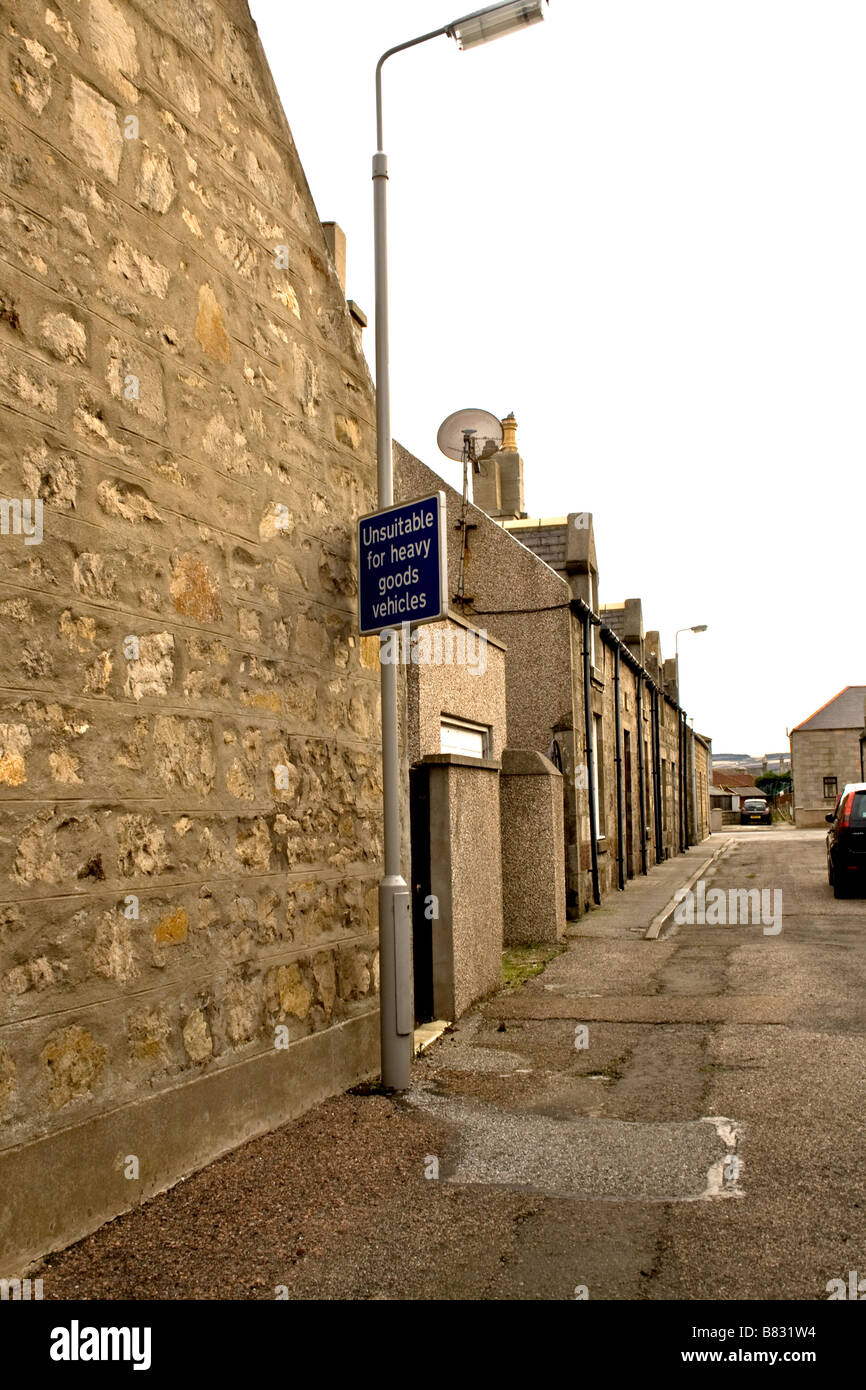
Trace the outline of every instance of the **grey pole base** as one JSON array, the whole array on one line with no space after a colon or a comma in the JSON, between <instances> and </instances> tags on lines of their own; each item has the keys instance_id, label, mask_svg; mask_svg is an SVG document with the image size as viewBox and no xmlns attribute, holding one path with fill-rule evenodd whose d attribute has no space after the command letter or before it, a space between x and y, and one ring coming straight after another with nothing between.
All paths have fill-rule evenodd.
<instances>
[{"instance_id":1,"label":"grey pole base","mask_svg":"<svg viewBox=\"0 0 866 1390\"><path fill-rule=\"evenodd\" d=\"M410 892L402 875L392 875L381 879L379 886L380 994L381 1077L383 1087L393 1090L404 1090L410 1087L413 1035L412 962L412 925Z\"/></svg>"}]
</instances>

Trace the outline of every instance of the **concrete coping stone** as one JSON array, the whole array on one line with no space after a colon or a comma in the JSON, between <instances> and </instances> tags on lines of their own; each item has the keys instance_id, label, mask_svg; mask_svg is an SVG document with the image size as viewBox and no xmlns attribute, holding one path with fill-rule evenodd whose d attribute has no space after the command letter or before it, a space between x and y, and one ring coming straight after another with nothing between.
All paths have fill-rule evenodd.
<instances>
[{"instance_id":1,"label":"concrete coping stone","mask_svg":"<svg viewBox=\"0 0 866 1390\"><path fill-rule=\"evenodd\" d=\"M420 761L422 765L447 766L462 766L482 770L500 772L501 768L500 761L493 759L480 759L451 753L425 754Z\"/></svg>"},{"instance_id":2,"label":"concrete coping stone","mask_svg":"<svg viewBox=\"0 0 866 1390\"><path fill-rule=\"evenodd\" d=\"M469 631L480 634L484 632L486 644L507 652L507 643L491 635L487 631L468 621L464 616L449 607L447 614L447 620ZM445 618L439 621L446 621Z\"/></svg>"},{"instance_id":3,"label":"concrete coping stone","mask_svg":"<svg viewBox=\"0 0 866 1390\"><path fill-rule=\"evenodd\" d=\"M536 750L528 749L513 749L505 748L502 755L502 776L517 775L554 776L561 779L562 774L548 758Z\"/></svg>"}]
</instances>

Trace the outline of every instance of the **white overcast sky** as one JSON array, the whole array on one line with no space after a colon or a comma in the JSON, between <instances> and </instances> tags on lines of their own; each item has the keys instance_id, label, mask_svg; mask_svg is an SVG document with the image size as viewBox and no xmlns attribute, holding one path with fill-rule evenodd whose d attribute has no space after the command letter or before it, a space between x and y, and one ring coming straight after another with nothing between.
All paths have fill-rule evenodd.
<instances>
[{"instance_id":1,"label":"white overcast sky","mask_svg":"<svg viewBox=\"0 0 866 1390\"><path fill-rule=\"evenodd\" d=\"M640 596L646 629L660 628L664 654L673 655L675 629L706 622L707 634L681 636L681 701L718 752L774 752L787 748L786 732L847 684L866 683L863 611L866 306L866 4L856 0L552 0L545 23L464 54L445 37L391 59L385 68L385 145L389 160L393 428L395 437L455 485L460 471L435 448L439 422L464 405L517 414L529 515L594 514L602 603ZM374 362L371 156L375 146L373 69L381 51L468 12L447 0L252 0L251 6L321 219L339 221L348 238L348 292L371 316L365 350Z\"/></svg>"}]
</instances>

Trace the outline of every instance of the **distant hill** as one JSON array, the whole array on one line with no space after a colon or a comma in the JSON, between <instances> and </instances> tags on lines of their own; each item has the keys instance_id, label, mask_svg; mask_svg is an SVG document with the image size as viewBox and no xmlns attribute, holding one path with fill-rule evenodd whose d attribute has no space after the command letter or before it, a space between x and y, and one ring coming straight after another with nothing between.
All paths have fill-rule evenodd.
<instances>
[{"instance_id":1,"label":"distant hill","mask_svg":"<svg viewBox=\"0 0 866 1390\"><path fill-rule=\"evenodd\" d=\"M714 770L726 770L760 775L764 768L765 758L767 771L789 770L790 764L790 753L768 753L764 755L721 753L712 755L712 765Z\"/></svg>"}]
</instances>

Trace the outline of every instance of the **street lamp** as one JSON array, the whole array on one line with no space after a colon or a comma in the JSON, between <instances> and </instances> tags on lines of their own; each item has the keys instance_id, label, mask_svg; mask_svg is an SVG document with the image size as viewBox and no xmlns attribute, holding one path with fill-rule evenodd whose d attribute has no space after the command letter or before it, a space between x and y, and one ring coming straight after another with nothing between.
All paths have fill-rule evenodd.
<instances>
[{"instance_id":1,"label":"street lamp","mask_svg":"<svg viewBox=\"0 0 866 1390\"><path fill-rule=\"evenodd\" d=\"M680 629L675 633L675 657L678 657L678 637L680 633L688 631L696 633L702 633L707 631L707 625L702 624Z\"/></svg>"},{"instance_id":2,"label":"street lamp","mask_svg":"<svg viewBox=\"0 0 866 1390\"><path fill-rule=\"evenodd\" d=\"M397 664L380 660L384 831L384 874L379 886L381 1078L386 1089L405 1090L410 1086L414 1018L411 1003L411 898L401 870L400 835L400 782L398 738ZM390 410L386 186L388 178L387 157L383 149L382 66L394 54L440 36L453 37L461 49L473 48L544 19L544 0L510 0L475 12L384 52L376 67L377 151L373 158L374 204L376 380L378 504L381 510L394 504L394 482ZM380 640L387 640L391 634L385 630Z\"/></svg>"},{"instance_id":3,"label":"street lamp","mask_svg":"<svg viewBox=\"0 0 866 1390\"><path fill-rule=\"evenodd\" d=\"M455 38L461 50L469 49L515 31L522 26L539 22L544 18L542 0L512 0L469 15L447 27L449 35Z\"/></svg>"}]
</instances>

